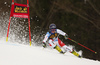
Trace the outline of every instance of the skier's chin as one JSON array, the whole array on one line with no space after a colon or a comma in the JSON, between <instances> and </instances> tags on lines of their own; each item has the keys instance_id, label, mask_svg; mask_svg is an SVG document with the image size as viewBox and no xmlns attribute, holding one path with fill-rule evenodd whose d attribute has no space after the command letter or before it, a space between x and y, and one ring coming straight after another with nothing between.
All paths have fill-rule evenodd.
<instances>
[{"instance_id":1,"label":"skier's chin","mask_svg":"<svg viewBox=\"0 0 100 65\"><path fill-rule=\"evenodd\" d=\"M56 31L52 32L52 33L56 33L54 32Z\"/></svg>"}]
</instances>

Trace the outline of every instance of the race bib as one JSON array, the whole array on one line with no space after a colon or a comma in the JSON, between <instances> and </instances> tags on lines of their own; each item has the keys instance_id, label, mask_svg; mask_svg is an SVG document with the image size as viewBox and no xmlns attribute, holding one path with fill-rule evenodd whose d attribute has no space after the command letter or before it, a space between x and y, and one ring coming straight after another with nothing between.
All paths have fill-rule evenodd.
<instances>
[{"instance_id":1,"label":"race bib","mask_svg":"<svg viewBox=\"0 0 100 65\"><path fill-rule=\"evenodd\" d=\"M48 38L52 39L57 37L59 35L57 33L50 35L50 37Z\"/></svg>"}]
</instances>

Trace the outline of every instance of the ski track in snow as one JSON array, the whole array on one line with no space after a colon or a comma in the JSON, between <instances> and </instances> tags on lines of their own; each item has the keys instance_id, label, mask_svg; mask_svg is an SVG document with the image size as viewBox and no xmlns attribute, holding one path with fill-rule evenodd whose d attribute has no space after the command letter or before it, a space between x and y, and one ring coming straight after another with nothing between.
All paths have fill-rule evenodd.
<instances>
[{"instance_id":1,"label":"ski track in snow","mask_svg":"<svg viewBox=\"0 0 100 65\"><path fill-rule=\"evenodd\" d=\"M100 62L99 61L91 60L92 59L79 58L67 52L67 53L63 55L63 54L58 53L55 49L42 48L42 47L31 46L19 44L13 43L15 44L4 42L0 42L0 65L100 65Z\"/></svg>"}]
</instances>

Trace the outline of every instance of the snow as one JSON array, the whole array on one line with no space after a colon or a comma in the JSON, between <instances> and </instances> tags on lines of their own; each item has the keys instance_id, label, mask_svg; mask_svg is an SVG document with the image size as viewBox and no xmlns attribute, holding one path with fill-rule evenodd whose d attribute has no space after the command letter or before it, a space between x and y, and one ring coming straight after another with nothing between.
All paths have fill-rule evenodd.
<instances>
[{"instance_id":1,"label":"snow","mask_svg":"<svg viewBox=\"0 0 100 65\"><path fill-rule=\"evenodd\" d=\"M0 41L0 65L100 65L100 62L98 61L87 59L83 58L79 58L67 52L66 54L62 54L58 53L55 49L44 48L35 46L30 46L21 44L8 42Z\"/></svg>"}]
</instances>

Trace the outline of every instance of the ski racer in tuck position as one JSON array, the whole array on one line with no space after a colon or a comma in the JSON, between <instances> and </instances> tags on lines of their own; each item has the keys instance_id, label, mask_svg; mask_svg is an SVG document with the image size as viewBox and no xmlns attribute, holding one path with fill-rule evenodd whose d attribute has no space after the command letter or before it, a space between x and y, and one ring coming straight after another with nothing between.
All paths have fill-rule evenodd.
<instances>
[{"instance_id":1,"label":"ski racer in tuck position","mask_svg":"<svg viewBox=\"0 0 100 65\"><path fill-rule=\"evenodd\" d=\"M66 33L59 29L57 29L55 24L50 24L49 29L50 29L46 34L44 39L43 40L43 44L42 44L45 49L46 45L46 41L48 40L50 46L57 50L59 52L63 54L67 51L68 51L78 57L81 57L79 54L72 49L66 45L58 38L58 34L62 35L66 38L64 39L68 39L68 35ZM65 49L64 50L63 52L61 48Z\"/></svg>"}]
</instances>

